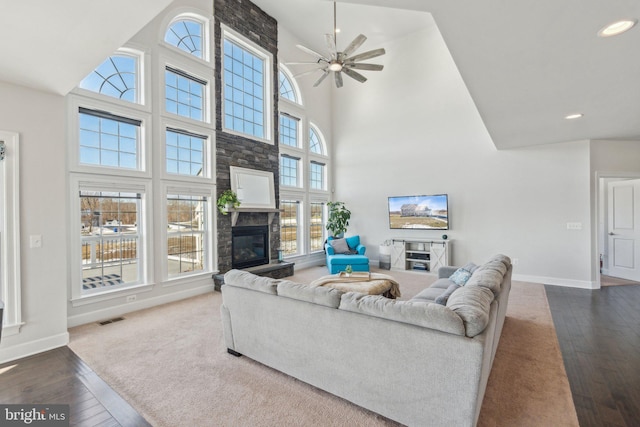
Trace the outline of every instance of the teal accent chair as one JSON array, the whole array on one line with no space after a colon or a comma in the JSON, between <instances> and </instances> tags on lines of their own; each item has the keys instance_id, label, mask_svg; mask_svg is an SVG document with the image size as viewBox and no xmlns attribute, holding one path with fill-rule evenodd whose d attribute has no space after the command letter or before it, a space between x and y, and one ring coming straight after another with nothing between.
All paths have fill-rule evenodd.
<instances>
[{"instance_id":1,"label":"teal accent chair","mask_svg":"<svg viewBox=\"0 0 640 427\"><path fill-rule=\"evenodd\" d=\"M366 247L360 243L360 238L358 234L354 236L346 237L345 239L350 249L357 252L354 254L336 254L334 249L331 245L330 242L336 238L332 237L329 237L325 245L326 257L326 264L329 270L330 274L336 274L342 271L344 271L347 265L352 265L352 271L367 272L369 271L369 260L366 255L365 257Z\"/></svg>"}]
</instances>

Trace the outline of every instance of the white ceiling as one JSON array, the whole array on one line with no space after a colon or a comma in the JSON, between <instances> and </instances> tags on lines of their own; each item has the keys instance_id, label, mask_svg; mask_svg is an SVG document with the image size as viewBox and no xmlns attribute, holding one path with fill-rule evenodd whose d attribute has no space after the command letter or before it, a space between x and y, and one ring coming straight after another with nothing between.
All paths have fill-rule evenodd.
<instances>
[{"instance_id":1,"label":"white ceiling","mask_svg":"<svg viewBox=\"0 0 640 427\"><path fill-rule=\"evenodd\" d=\"M486 0L478 1L406 0L339 0L338 5L338 26L356 30L349 37L340 35L339 47L343 47L359 32L370 38L361 49L378 47L379 43L419 29L425 12L432 14L485 124L497 148L507 148L588 139L640 139L640 25L619 37L598 38L595 33L605 25L621 18L640 19L640 0L547 0L525 1ZM330 0L253 0L256 4L279 21L281 25L300 38L311 48L324 49L322 35L332 30L333 6ZM582 119L570 121L563 119L566 115L577 112L585 114Z\"/></svg>"},{"instance_id":2,"label":"white ceiling","mask_svg":"<svg viewBox=\"0 0 640 427\"><path fill-rule=\"evenodd\" d=\"M358 32L367 35L368 40L359 51L377 48L381 43L420 29L426 24L425 13L432 14L486 125L497 147L506 148L587 139L640 139L640 25L621 36L605 39L596 37L596 32L607 23L623 18L640 19L640 0L551 0L509 1L499 0L453 1L431 0L339 0L338 5L338 26L345 30L339 35L338 45L344 47ZM82 0L0 0L0 80L65 95L107 55L123 44L169 4L172 0L112 0L105 2ZM333 5L329 0L253 0L256 4L279 21L282 26L316 50L325 50L323 34L331 32L333 25ZM566 121L563 117L574 112L584 113L582 120Z\"/></svg>"},{"instance_id":3,"label":"white ceiling","mask_svg":"<svg viewBox=\"0 0 640 427\"><path fill-rule=\"evenodd\" d=\"M107 2L91 0L0 0L0 80L49 92L65 95L109 55L126 42L171 3L171 0L111 0Z\"/></svg>"}]
</instances>

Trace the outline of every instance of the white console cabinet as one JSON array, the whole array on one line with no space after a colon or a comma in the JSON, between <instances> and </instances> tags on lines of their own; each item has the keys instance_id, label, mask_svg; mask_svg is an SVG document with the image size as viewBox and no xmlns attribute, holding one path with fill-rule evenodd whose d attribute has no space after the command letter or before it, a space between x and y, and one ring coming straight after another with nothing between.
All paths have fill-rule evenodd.
<instances>
[{"instance_id":1,"label":"white console cabinet","mask_svg":"<svg viewBox=\"0 0 640 427\"><path fill-rule=\"evenodd\" d=\"M417 271L432 272L436 273L439 268L443 266L449 266L451 261L450 248L451 244L449 240L417 239L392 239L391 252L391 268L396 269Z\"/></svg>"}]
</instances>

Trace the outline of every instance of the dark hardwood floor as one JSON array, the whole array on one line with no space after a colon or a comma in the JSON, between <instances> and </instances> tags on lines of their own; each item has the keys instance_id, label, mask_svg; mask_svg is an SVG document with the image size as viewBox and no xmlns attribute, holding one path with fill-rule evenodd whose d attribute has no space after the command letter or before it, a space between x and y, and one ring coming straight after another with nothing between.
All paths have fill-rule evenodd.
<instances>
[{"instance_id":1,"label":"dark hardwood floor","mask_svg":"<svg viewBox=\"0 0 640 427\"><path fill-rule=\"evenodd\" d=\"M149 426L151 425L114 391L87 365L72 351L67 346L0 365L0 404L70 404L69 421L70 426L91 426L110 427Z\"/></svg>"},{"instance_id":2,"label":"dark hardwood floor","mask_svg":"<svg viewBox=\"0 0 640 427\"><path fill-rule=\"evenodd\" d=\"M640 285L602 287L599 291L549 286L545 287L579 421L581 427L600 426L640 426Z\"/></svg>"}]
</instances>

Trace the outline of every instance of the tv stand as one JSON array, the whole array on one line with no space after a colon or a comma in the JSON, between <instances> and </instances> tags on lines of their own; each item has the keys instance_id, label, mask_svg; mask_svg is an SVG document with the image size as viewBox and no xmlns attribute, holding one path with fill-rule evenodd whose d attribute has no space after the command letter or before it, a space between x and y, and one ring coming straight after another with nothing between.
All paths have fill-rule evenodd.
<instances>
[{"instance_id":1,"label":"tv stand","mask_svg":"<svg viewBox=\"0 0 640 427\"><path fill-rule=\"evenodd\" d=\"M425 239L393 238L391 248L391 269L406 270L437 273L438 269L443 266L449 266L451 261L450 248L450 240Z\"/></svg>"}]
</instances>

